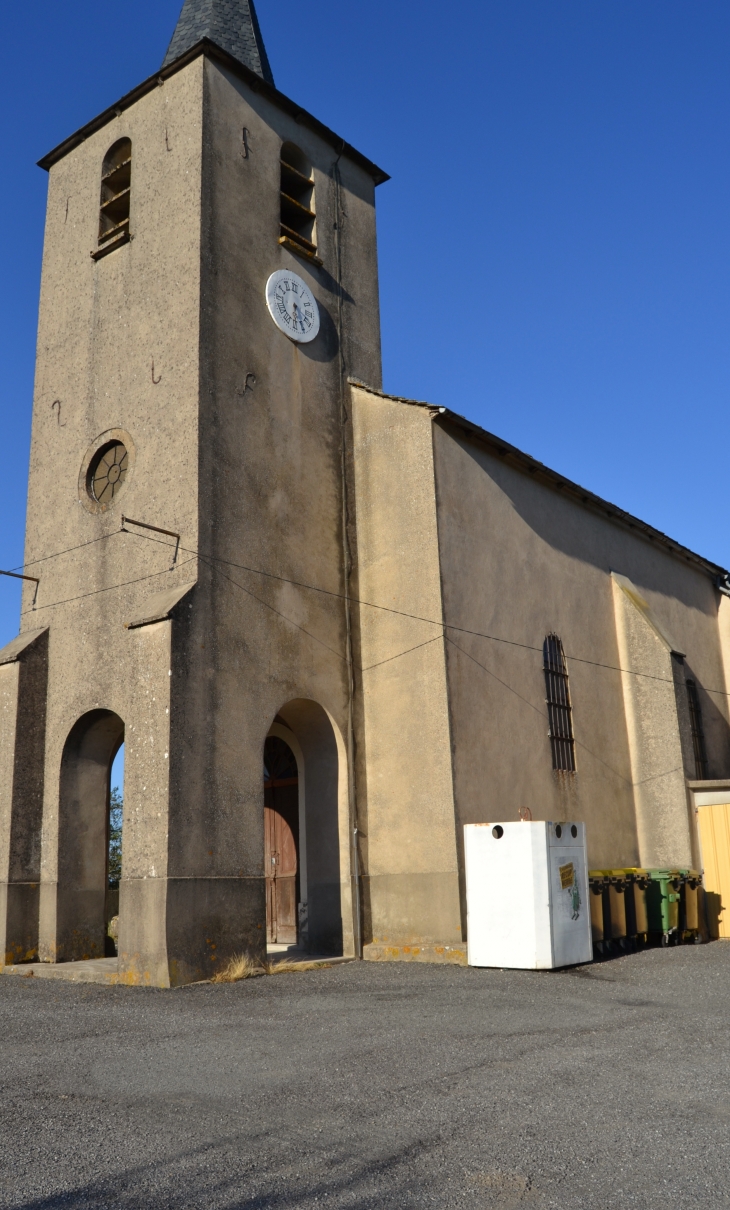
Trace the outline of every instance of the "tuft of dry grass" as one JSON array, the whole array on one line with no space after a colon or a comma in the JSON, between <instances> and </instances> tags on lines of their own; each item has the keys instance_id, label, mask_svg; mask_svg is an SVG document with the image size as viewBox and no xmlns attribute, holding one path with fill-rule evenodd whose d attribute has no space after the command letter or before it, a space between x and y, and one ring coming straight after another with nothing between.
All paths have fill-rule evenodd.
<instances>
[{"instance_id":1,"label":"tuft of dry grass","mask_svg":"<svg viewBox=\"0 0 730 1210\"><path fill-rule=\"evenodd\" d=\"M212 977L211 982L217 984L237 982L252 977L263 975L267 973L264 967L259 963L253 960L249 955L244 953L232 957L224 968L219 971Z\"/></svg>"},{"instance_id":2,"label":"tuft of dry grass","mask_svg":"<svg viewBox=\"0 0 730 1210\"><path fill-rule=\"evenodd\" d=\"M325 969L329 969L329 964L320 962L315 962L299 961L285 958L278 961L267 960L265 967L265 973L269 975Z\"/></svg>"},{"instance_id":3,"label":"tuft of dry grass","mask_svg":"<svg viewBox=\"0 0 730 1210\"><path fill-rule=\"evenodd\" d=\"M327 968L329 963L300 961L284 958L278 961L267 959L262 963L257 961L247 954L239 954L232 957L224 968L217 972L210 980L213 984L233 983L249 978L258 976L309 971L319 969Z\"/></svg>"}]
</instances>

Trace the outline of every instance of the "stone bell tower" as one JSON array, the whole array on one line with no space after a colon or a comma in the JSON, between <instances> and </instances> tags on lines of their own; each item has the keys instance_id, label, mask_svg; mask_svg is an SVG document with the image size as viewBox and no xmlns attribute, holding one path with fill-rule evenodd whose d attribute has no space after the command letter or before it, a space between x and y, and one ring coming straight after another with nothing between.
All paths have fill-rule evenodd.
<instances>
[{"instance_id":1,"label":"stone bell tower","mask_svg":"<svg viewBox=\"0 0 730 1210\"><path fill-rule=\"evenodd\" d=\"M299 767L300 903L310 947L354 952L358 927L352 844L350 633L346 591L349 560L346 380L350 376L381 385L374 192L384 173L275 88L252 0L186 0L162 69L45 157L49 186L42 278L26 538L21 634L0 656L0 959L62 962L105 955L109 770L121 742L125 744L124 818L119 911L119 979L165 986L207 977L234 952L263 950L266 924L262 763L266 737L279 736L294 753ZM265 294L273 275L281 270L315 304L320 328L312 340L276 321Z\"/></svg>"}]
</instances>

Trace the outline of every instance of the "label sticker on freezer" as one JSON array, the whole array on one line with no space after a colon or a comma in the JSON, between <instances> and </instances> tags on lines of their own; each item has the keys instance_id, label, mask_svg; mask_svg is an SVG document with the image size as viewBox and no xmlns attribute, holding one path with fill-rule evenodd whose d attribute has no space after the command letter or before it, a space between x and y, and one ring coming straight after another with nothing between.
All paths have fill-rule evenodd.
<instances>
[{"instance_id":1,"label":"label sticker on freezer","mask_svg":"<svg viewBox=\"0 0 730 1210\"><path fill-rule=\"evenodd\" d=\"M561 897L562 903L562 914L574 922L580 918L582 901L574 864L573 862L557 865L557 872L562 893Z\"/></svg>"},{"instance_id":2,"label":"label sticker on freezer","mask_svg":"<svg viewBox=\"0 0 730 1210\"><path fill-rule=\"evenodd\" d=\"M559 872L561 883L562 890L569 890L573 885L575 880L574 867L573 863L571 862L559 867Z\"/></svg>"}]
</instances>

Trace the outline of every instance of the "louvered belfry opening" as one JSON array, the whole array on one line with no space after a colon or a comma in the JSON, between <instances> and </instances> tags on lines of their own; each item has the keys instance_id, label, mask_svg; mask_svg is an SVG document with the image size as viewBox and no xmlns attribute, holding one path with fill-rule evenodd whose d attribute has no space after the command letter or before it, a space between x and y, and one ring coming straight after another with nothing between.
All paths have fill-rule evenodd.
<instances>
[{"instance_id":1,"label":"louvered belfry opening","mask_svg":"<svg viewBox=\"0 0 730 1210\"><path fill-rule=\"evenodd\" d=\"M546 690L546 702L548 710L549 734L551 745L553 769L562 772L576 772L575 745L567 668L562 643L559 637L553 633L545 638L543 649Z\"/></svg>"},{"instance_id":2,"label":"louvered belfry opening","mask_svg":"<svg viewBox=\"0 0 730 1210\"><path fill-rule=\"evenodd\" d=\"M281 150L281 190L280 243L292 242L308 254L316 256L314 184L311 165L300 149L291 143L284 143Z\"/></svg>"},{"instance_id":3,"label":"louvered belfry opening","mask_svg":"<svg viewBox=\"0 0 730 1210\"><path fill-rule=\"evenodd\" d=\"M695 766L696 780L706 780L708 775L708 766L701 708L696 682L692 679L687 679L686 683Z\"/></svg>"},{"instance_id":4,"label":"louvered belfry opening","mask_svg":"<svg viewBox=\"0 0 730 1210\"><path fill-rule=\"evenodd\" d=\"M120 243L129 237L132 154L132 141L126 138L118 141L108 151L103 162L101 189L99 245L105 245L111 241Z\"/></svg>"}]
</instances>

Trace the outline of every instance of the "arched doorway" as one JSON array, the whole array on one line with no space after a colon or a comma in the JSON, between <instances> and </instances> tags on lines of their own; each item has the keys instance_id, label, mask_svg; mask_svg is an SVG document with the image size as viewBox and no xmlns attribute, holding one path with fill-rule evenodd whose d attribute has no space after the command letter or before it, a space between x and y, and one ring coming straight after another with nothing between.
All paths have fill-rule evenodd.
<instances>
[{"instance_id":1,"label":"arched doorway","mask_svg":"<svg viewBox=\"0 0 730 1210\"><path fill-rule=\"evenodd\" d=\"M296 758L290 746L279 736L270 736L266 739L264 754L264 811L267 944L296 944L298 939L298 906L300 902L299 837L299 782Z\"/></svg>"},{"instance_id":2,"label":"arched doorway","mask_svg":"<svg viewBox=\"0 0 730 1210\"><path fill-rule=\"evenodd\" d=\"M59 814L58 882L57 897L57 961L69 961L105 957L107 950L107 926L110 907L109 882L111 768L124 739L124 723L118 715L108 710L94 710L83 716L73 727L65 744L61 764Z\"/></svg>"},{"instance_id":3,"label":"arched doorway","mask_svg":"<svg viewBox=\"0 0 730 1210\"><path fill-rule=\"evenodd\" d=\"M296 900L287 899L287 930L279 944L295 944L313 954L354 955L355 921L354 886L352 874L352 836L349 815L346 754L343 739L329 712L313 700L295 699L279 709L266 740L265 754L271 753L271 769L277 776L267 778L283 784L265 788L265 862L267 889L267 932L269 923L269 871L275 868L271 827L279 822L268 815L271 805L286 802L286 816L291 830L286 842L296 847L296 882L292 876L292 861L288 861L289 893L295 892ZM282 763L274 766L274 753ZM276 944L268 931L269 945ZM279 895L276 911L283 898ZM292 919L291 904L296 913Z\"/></svg>"}]
</instances>

